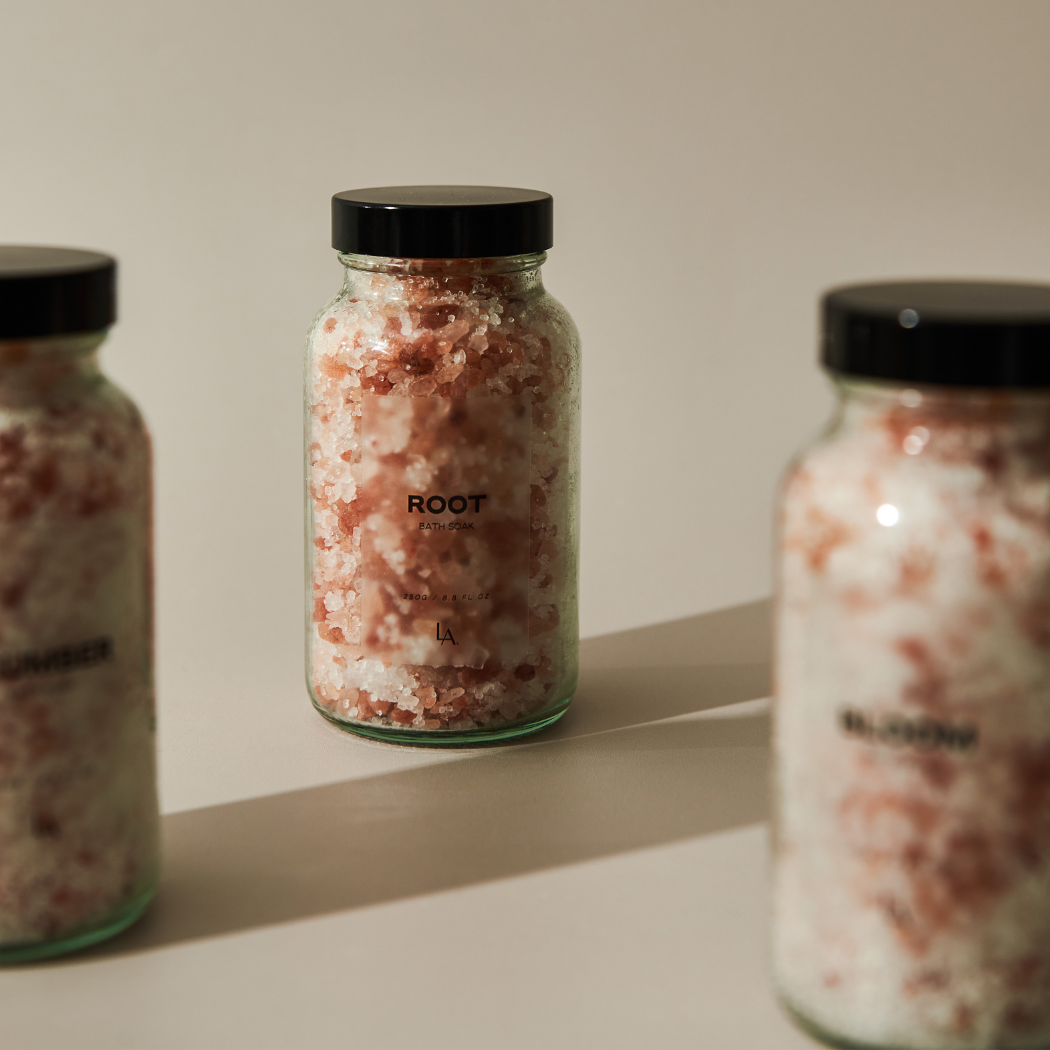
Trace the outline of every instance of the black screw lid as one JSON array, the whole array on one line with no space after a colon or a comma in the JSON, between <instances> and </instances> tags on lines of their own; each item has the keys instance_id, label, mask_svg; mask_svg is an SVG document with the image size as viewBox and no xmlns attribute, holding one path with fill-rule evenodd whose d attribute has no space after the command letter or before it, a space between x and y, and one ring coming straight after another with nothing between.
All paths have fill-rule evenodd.
<instances>
[{"instance_id":1,"label":"black screw lid","mask_svg":"<svg viewBox=\"0 0 1050 1050\"><path fill-rule=\"evenodd\" d=\"M0 339L16 339L94 331L106 328L116 320L116 261L110 256L95 252L66 248L0 245Z\"/></svg>"},{"instance_id":2,"label":"black screw lid","mask_svg":"<svg viewBox=\"0 0 1050 1050\"><path fill-rule=\"evenodd\" d=\"M549 193L526 189L477 186L406 186L370 188L340 192L332 197L332 246L341 252L401 258L485 258L526 254L547 250L553 243L553 199Z\"/></svg>"},{"instance_id":3,"label":"black screw lid","mask_svg":"<svg viewBox=\"0 0 1050 1050\"><path fill-rule=\"evenodd\" d=\"M846 374L914 383L972 387L1050 388L1050 286L1002 282L918 280L850 286L831 290L823 298L823 362L830 370Z\"/></svg>"}]
</instances>

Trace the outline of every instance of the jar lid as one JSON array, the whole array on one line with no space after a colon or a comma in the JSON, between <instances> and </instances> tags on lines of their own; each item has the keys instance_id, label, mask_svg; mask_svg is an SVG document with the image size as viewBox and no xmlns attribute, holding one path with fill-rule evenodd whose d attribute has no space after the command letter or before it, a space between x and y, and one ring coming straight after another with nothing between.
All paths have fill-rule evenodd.
<instances>
[{"instance_id":1,"label":"jar lid","mask_svg":"<svg viewBox=\"0 0 1050 1050\"><path fill-rule=\"evenodd\" d=\"M106 328L116 320L116 261L110 256L90 251L53 247L0 245L0 339L16 339L94 331Z\"/></svg>"},{"instance_id":2,"label":"jar lid","mask_svg":"<svg viewBox=\"0 0 1050 1050\"><path fill-rule=\"evenodd\" d=\"M332 199L332 246L341 252L400 258L486 258L529 254L546 250L553 245L553 197L546 192L525 189L478 186L399 186L351 190L335 194Z\"/></svg>"},{"instance_id":3,"label":"jar lid","mask_svg":"<svg viewBox=\"0 0 1050 1050\"><path fill-rule=\"evenodd\" d=\"M838 373L913 383L973 387L1050 388L1050 285L1002 282L917 280L849 286L830 290L822 299L823 342L822 359L826 367Z\"/></svg>"}]
</instances>

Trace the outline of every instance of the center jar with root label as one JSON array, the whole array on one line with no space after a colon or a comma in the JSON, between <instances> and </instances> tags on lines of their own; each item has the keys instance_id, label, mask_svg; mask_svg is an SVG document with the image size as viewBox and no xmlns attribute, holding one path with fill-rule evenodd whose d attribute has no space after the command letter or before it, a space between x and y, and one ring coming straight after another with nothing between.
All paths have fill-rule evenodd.
<instances>
[{"instance_id":1,"label":"center jar with root label","mask_svg":"<svg viewBox=\"0 0 1050 1050\"><path fill-rule=\"evenodd\" d=\"M805 1026L836 1046L910 1048L1029 1048L1050 1046L1050 287L976 282L908 282L838 289L824 300L824 359L841 396L833 422L788 474L783 493L775 675L776 818L774 896L774 970L782 999Z\"/></svg>"},{"instance_id":2,"label":"center jar with root label","mask_svg":"<svg viewBox=\"0 0 1050 1050\"><path fill-rule=\"evenodd\" d=\"M345 269L344 288L317 316L308 338L305 384L308 562L307 678L311 699L322 714L343 729L383 740L414 744L466 744L520 736L548 726L566 711L576 686L578 643L577 591L580 363L578 334L565 309L545 291L540 270L552 241L553 200L546 192L492 187L422 186L340 192L332 200L333 244Z\"/></svg>"}]
</instances>

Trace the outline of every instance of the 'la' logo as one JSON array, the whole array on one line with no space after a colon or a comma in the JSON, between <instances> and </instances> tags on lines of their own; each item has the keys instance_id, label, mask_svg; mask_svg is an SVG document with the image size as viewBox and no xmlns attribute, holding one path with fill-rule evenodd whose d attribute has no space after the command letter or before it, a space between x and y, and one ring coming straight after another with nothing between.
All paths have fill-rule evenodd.
<instances>
[{"instance_id":1,"label":"'la' logo","mask_svg":"<svg viewBox=\"0 0 1050 1050\"><path fill-rule=\"evenodd\" d=\"M440 622L436 622L436 638L442 646L447 641L454 645L457 644L450 629L447 627L443 635L441 632Z\"/></svg>"}]
</instances>

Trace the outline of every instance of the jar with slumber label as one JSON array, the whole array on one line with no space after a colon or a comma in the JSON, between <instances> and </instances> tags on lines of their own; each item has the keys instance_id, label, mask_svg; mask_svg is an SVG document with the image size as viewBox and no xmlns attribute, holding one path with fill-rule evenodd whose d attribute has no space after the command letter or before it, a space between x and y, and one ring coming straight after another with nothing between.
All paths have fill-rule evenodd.
<instances>
[{"instance_id":1,"label":"jar with slumber label","mask_svg":"<svg viewBox=\"0 0 1050 1050\"><path fill-rule=\"evenodd\" d=\"M824 358L841 396L832 424L788 473L782 497L775 663L774 969L781 997L801 1023L835 1045L911 1048L1042 1047L1050 1045L1050 287L972 282L908 282L840 288L824 297Z\"/></svg>"},{"instance_id":2,"label":"jar with slumber label","mask_svg":"<svg viewBox=\"0 0 1050 1050\"><path fill-rule=\"evenodd\" d=\"M308 564L307 671L309 692L319 712L340 727L372 738L414 744L469 744L529 734L560 718L571 701L577 678L577 583L580 367L578 334L566 311L546 292L539 271L552 241L552 198L544 192L487 187L426 186L370 189L337 194L332 200L333 244L346 271L343 289L317 316L308 338L305 382Z\"/></svg>"},{"instance_id":3,"label":"jar with slumber label","mask_svg":"<svg viewBox=\"0 0 1050 1050\"><path fill-rule=\"evenodd\" d=\"M155 891L159 861L159 823L155 775L150 443L138 409L99 371L98 349L115 317L115 261L106 255L66 249L0 246L0 962L23 961L84 947L119 932L142 913Z\"/></svg>"}]
</instances>

